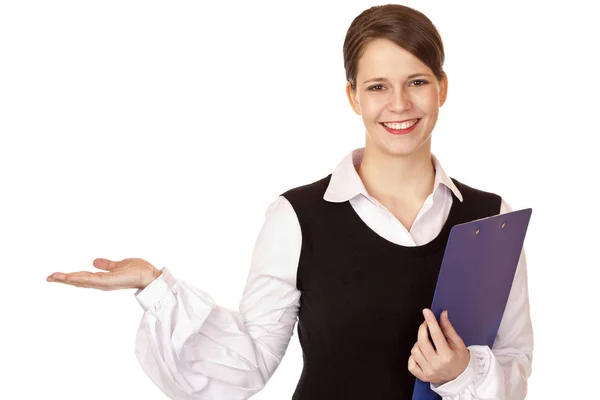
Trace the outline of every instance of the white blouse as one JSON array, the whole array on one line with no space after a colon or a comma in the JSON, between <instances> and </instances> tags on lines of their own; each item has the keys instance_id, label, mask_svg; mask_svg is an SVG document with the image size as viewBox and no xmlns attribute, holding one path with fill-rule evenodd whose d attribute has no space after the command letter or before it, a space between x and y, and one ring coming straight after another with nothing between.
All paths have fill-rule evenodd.
<instances>
[{"instance_id":1,"label":"white blouse","mask_svg":"<svg viewBox=\"0 0 600 400\"><path fill-rule=\"evenodd\" d=\"M209 294L182 280L176 280L167 268L163 268L161 276L135 295L144 312L137 334L135 352L142 369L166 395L173 399L203 399L236 400L247 399L262 389L277 368L288 347L297 319L301 294L296 287L296 275L302 240L300 226L294 210L288 200L281 196L268 206L265 219L256 242L247 281L238 310L229 310L216 305ZM464 372L454 380L442 385L430 385L444 400L499 399L524 399L527 392L527 379L531 374L533 335L530 313L525 255L522 251L507 305L493 346L469 346L471 356L470 363ZM380 202L368 194L357 172L365 151L362 147L349 153L334 170L323 200L334 202L348 201L367 225L383 238L402 246L414 246L426 244L438 235L446 221L453 201L452 192L462 202L461 193L444 171L436 157L431 155L436 171L433 191L426 199L409 232ZM503 199L500 214L513 211ZM294 389L290 387L290 399Z\"/></svg>"}]
</instances>

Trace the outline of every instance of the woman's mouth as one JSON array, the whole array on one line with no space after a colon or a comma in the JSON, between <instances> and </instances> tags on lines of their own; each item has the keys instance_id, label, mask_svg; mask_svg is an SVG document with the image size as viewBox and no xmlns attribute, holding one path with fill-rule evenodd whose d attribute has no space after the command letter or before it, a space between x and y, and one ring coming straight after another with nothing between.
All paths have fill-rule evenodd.
<instances>
[{"instance_id":1,"label":"woman's mouth","mask_svg":"<svg viewBox=\"0 0 600 400\"><path fill-rule=\"evenodd\" d=\"M409 133L414 130L418 123L422 119L418 118L420 119L416 119L399 122L393 122L379 123L390 133L396 135L400 135Z\"/></svg>"}]
</instances>

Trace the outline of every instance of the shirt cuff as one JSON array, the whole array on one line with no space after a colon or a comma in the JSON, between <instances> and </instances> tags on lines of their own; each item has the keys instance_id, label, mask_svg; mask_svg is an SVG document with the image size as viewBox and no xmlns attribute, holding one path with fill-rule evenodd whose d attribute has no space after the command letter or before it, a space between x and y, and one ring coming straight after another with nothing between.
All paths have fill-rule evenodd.
<instances>
[{"instance_id":1,"label":"shirt cuff","mask_svg":"<svg viewBox=\"0 0 600 400\"><path fill-rule=\"evenodd\" d=\"M478 348L483 346L469 346L470 358L469 364L466 368L458 377L453 380L441 385L431 383L430 386L433 391L443 397L452 397L462 392L479 379L477 378L484 373L487 364L486 360L487 352L478 351Z\"/></svg>"},{"instance_id":2,"label":"shirt cuff","mask_svg":"<svg viewBox=\"0 0 600 400\"><path fill-rule=\"evenodd\" d=\"M161 275L150 283L143 289L138 289L134 294L137 300L144 310L148 311L154 308L168 296L173 294L176 280L167 268L163 267L161 270Z\"/></svg>"}]
</instances>

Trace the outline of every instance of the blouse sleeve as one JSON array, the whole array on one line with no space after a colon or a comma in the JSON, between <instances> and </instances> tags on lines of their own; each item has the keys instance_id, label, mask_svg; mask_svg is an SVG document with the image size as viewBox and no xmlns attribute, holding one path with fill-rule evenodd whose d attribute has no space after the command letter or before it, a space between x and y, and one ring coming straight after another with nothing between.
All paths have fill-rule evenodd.
<instances>
[{"instance_id":1,"label":"blouse sleeve","mask_svg":"<svg viewBox=\"0 0 600 400\"><path fill-rule=\"evenodd\" d=\"M301 230L295 213L290 203L282 196L267 207L265 220L255 245L246 284L238 310L230 310L216 305L209 294L185 281L176 279L168 268L163 268L161 276L135 295L144 311L135 342L135 354L143 370L166 395L173 399L246 399L261 390L277 368L288 347L297 318L300 302L300 293L296 287L296 275L301 246Z\"/></svg>"}]
</instances>

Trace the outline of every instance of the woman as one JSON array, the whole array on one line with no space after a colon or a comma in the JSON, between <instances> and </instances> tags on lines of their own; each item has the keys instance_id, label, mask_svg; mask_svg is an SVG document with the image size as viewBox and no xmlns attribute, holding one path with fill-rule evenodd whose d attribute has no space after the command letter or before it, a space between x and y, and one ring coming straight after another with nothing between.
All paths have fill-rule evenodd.
<instances>
[{"instance_id":1,"label":"woman","mask_svg":"<svg viewBox=\"0 0 600 400\"><path fill-rule=\"evenodd\" d=\"M296 320L304 357L304 369L292 399L411 399L415 377L430 383L433 390L446 399L524 399L531 370L533 339L529 309L525 259L522 253L505 313L492 349L485 346L465 346L444 312L438 322L429 309L450 227L456 224L512 210L498 195L477 190L448 177L431 151L431 135L448 90L448 79L443 70L444 54L441 38L430 20L418 11L397 4L368 8L351 23L343 47L348 96L352 109L362 117L366 130L365 146L350 153L330 175L316 182L286 191L270 205L258 238L239 312L218 307L208 294L174 277L167 268L159 270L143 259L133 258L115 262L104 259L94 259L94 266L107 272L53 273L47 281L105 290L139 288L135 295L145 312L137 335L136 354L144 371L169 397L177 399L245 399L260 391L275 371L288 346Z\"/></svg>"}]
</instances>

